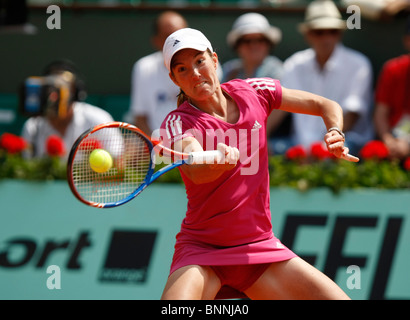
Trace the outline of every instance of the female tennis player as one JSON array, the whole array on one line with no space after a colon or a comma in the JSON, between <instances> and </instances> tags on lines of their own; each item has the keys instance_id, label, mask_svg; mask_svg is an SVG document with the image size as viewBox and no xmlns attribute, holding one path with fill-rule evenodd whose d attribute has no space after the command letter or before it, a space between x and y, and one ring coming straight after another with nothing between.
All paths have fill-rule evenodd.
<instances>
[{"instance_id":1,"label":"female tennis player","mask_svg":"<svg viewBox=\"0 0 410 320\"><path fill-rule=\"evenodd\" d=\"M309 93L282 88L278 80L262 79L233 80L220 85L216 72L218 57L207 38L198 30L187 28L176 31L167 38L163 49L165 64L173 81L181 90L179 106L166 117L161 127L162 139L176 150L188 152L215 149L219 150L226 156L217 164L184 165L179 168L186 187L188 201L187 212L177 236L174 255L169 276L161 299L204 299L246 297L253 299L348 299L347 295L329 278L285 247L273 234L271 222L266 124L269 113L275 109L321 116L329 131L324 138L330 152L338 157L357 162L357 157L348 156L348 149L344 146L342 110L337 103Z\"/></svg>"}]
</instances>

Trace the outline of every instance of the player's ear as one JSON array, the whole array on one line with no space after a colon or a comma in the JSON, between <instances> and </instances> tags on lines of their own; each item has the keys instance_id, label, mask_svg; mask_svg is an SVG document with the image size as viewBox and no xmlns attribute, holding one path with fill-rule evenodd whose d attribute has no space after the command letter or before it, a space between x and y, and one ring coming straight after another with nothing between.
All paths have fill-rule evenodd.
<instances>
[{"instance_id":1,"label":"player's ear","mask_svg":"<svg viewBox=\"0 0 410 320\"><path fill-rule=\"evenodd\" d=\"M215 69L217 69L218 65L219 58L218 57L217 53L215 52L212 53L212 58L214 62Z\"/></svg>"}]
</instances>

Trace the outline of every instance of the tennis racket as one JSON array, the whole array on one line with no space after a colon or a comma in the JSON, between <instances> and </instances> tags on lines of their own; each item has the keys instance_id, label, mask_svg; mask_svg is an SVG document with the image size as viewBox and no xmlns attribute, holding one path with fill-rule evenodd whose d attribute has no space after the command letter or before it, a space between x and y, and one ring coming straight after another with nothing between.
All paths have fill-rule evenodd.
<instances>
[{"instance_id":1,"label":"tennis racket","mask_svg":"<svg viewBox=\"0 0 410 320\"><path fill-rule=\"evenodd\" d=\"M110 122L93 127L82 134L73 145L68 158L67 173L68 182L71 190L77 199L90 206L100 208L111 208L127 203L141 193L145 188L162 175L171 170L184 164L218 163L222 158L222 153L216 150L187 153L177 152L162 145L160 141L151 140L147 135L135 126L122 122ZM102 149L108 152L112 159L112 166L106 172L100 173L92 170L89 162L90 154L94 149ZM155 171L157 155L169 160L167 165Z\"/></svg>"}]
</instances>

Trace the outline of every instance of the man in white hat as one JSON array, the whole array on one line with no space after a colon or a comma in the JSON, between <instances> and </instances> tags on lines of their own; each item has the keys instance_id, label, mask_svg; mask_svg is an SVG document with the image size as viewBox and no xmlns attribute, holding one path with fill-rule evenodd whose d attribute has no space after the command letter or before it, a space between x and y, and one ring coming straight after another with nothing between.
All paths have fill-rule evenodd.
<instances>
[{"instance_id":1,"label":"man in white hat","mask_svg":"<svg viewBox=\"0 0 410 320\"><path fill-rule=\"evenodd\" d=\"M283 74L283 62L277 57L272 54L275 48L282 39L282 33L280 29L271 25L266 17L258 13L245 13L238 17L233 24L232 30L227 34L227 43L236 53L239 57L228 61L223 64L223 82L238 78L243 79L268 77L280 80ZM270 153L283 153L290 144L289 142L290 128L290 121L291 115L285 113L280 117L276 117L276 113L281 111L275 110L269 120L267 129L267 133L269 137ZM288 118L280 124L275 122L275 119L281 119L286 116Z\"/></svg>"},{"instance_id":2,"label":"man in white hat","mask_svg":"<svg viewBox=\"0 0 410 320\"><path fill-rule=\"evenodd\" d=\"M346 24L333 1L325 0L317 0L310 3L305 14L305 21L299 25L299 30L304 36L310 47L294 54L285 61L284 65L285 71L282 83L285 87L307 91L317 94L338 102L344 110L344 128L346 135L346 142L352 152L358 152L365 143L373 138L373 129L371 117L372 97L372 69L369 59L359 52L346 47L342 43L342 35L346 28ZM322 141L322 134L327 129L314 118L306 115L294 114L293 119L294 144L301 144L308 148L315 142Z\"/></svg>"}]
</instances>

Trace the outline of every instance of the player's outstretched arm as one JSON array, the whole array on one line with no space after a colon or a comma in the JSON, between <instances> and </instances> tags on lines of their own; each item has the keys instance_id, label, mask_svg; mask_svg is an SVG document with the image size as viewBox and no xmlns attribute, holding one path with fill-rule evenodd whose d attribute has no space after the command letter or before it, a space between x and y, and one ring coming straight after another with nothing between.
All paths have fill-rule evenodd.
<instances>
[{"instance_id":1,"label":"player's outstretched arm","mask_svg":"<svg viewBox=\"0 0 410 320\"><path fill-rule=\"evenodd\" d=\"M234 168L239 160L239 152L237 148L228 146L220 142L217 146L217 150L221 151L223 157L214 163L196 164L184 165L180 168L188 178L197 184L207 183L215 180L221 176L225 172ZM174 150L186 152L186 153L203 151L203 149L199 142L194 137L188 137L174 143Z\"/></svg>"},{"instance_id":2,"label":"player's outstretched arm","mask_svg":"<svg viewBox=\"0 0 410 320\"><path fill-rule=\"evenodd\" d=\"M305 91L282 88L282 103L280 109L289 112L306 114L323 117L322 118L328 131L324 137L328 150L337 157L347 160L347 161L358 162L360 159L349 154L349 149L344 145L345 139L343 132L343 111L339 104L332 100Z\"/></svg>"}]
</instances>

